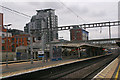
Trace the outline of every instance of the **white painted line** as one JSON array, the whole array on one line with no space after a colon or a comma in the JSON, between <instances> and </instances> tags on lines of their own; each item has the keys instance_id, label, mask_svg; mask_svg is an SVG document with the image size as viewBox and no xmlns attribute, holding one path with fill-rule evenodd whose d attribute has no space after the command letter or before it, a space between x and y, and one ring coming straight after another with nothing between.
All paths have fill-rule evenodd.
<instances>
[{"instance_id":1,"label":"white painted line","mask_svg":"<svg viewBox=\"0 0 120 80\"><path fill-rule=\"evenodd\" d=\"M101 71L95 76L91 79L94 80L96 77L97 79L97 75L98 76L106 69L116 60L117 60L117 58L114 60L108 65Z\"/></svg>"}]
</instances>

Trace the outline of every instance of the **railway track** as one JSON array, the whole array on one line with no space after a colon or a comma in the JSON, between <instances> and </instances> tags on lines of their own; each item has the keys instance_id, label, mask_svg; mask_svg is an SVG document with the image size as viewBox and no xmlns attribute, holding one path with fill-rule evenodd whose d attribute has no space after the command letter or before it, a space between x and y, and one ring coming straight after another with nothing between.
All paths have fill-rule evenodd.
<instances>
[{"instance_id":1,"label":"railway track","mask_svg":"<svg viewBox=\"0 0 120 80\"><path fill-rule=\"evenodd\" d=\"M25 80L41 80L39 79L45 80L52 79L56 80L67 79L73 79L73 78L77 79L92 78L91 75L93 76L93 74L95 75L96 73L94 72L98 72L98 71L103 68L118 56L118 54L114 54L112 55L108 55L96 58L88 59L89 60L80 61L69 64L59 66L46 69L37 71L35 72L33 72L25 74L14 76L3 79L4 80L22 80L20 79Z\"/></svg>"},{"instance_id":2,"label":"railway track","mask_svg":"<svg viewBox=\"0 0 120 80\"><path fill-rule=\"evenodd\" d=\"M67 71L64 72L60 74L56 75L54 75L47 78L50 78L55 80L70 79L82 79L80 80L84 79L83 80L88 78L91 79L92 78L91 75L94 76L92 74L96 75L95 74L95 73L98 69L100 71L102 69L108 64L116 58L118 56L112 55L104 57L98 59L94 61L95 60L88 61L90 62L86 64L82 64L82 66L76 66L79 68L75 68L75 71L74 69ZM94 62L91 62L92 61Z\"/></svg>"}]
</instances>

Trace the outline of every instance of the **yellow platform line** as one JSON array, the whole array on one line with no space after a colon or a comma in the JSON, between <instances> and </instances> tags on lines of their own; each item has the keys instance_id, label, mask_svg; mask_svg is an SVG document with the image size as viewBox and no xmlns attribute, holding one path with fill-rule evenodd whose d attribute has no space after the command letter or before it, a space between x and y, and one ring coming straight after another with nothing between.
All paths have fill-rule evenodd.
<instances>
[{"instance_id":1,"label":"yellow platform line","mask_svg":"<svg viewBox=\"0 0 120 80\"><path fill-rule=\"evenodd\" d=\"M103 78L105 77L100 75L97 77Z\"/></svg>"},{"instance_id":2,"label":"yellow platform line","mask_svg":"<svg viewBox=\"0 0 120 80\"><path fill-rule=\"evenodd\" d=\"M101 77L101 78L105 78L111 69L112 69L112 67L110 68L110 66L114 66L114 64L116 64L116 62L118 59L117 58L111 62L112 62L108 65L101 71L97 75L92 78L92 80L96 80L96 78L100 78ZM117 73L117 76L116 77L118 77L118 73ZM120 66L119 66L119 70L120 70ZM107 70L107 72L105 72ZM118 72L119 72L119 71ZM104 76L103 76L104 75Z\"/></svg>"},{"instance_id":3,"label":"yellow platform line","mask_svg":"<svg viewBox=\"0 0 120 80\"><path fill-rule=\"evenodd\" d=\"M101 74L98 75L101 76L104 78L105 76L105 74L101 73Z\"/></svg>"},{"instance_id":4,"label":"yellow platform line","mask_svg":"<svg viewBox=\"0 0 120 80\"><path fill-rule=\"evenodd\" d=\"M118 76L120 69L120 65L119 65L115 78L115 80L119 79L118 78Z\"/></svg>"}]
</instances>

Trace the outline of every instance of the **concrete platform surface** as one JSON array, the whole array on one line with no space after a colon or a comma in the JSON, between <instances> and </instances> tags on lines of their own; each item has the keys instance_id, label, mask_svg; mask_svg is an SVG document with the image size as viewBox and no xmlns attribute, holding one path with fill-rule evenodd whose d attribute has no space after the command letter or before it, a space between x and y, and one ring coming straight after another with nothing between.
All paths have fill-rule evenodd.
<instances>
[{"instance_id":1,"label":"concrete platform surface","mask_svg":"<svg viewBox=\"0 0 120 80\"><path fill-rule=\"evenodd\" d=\"M0 78L10 77L11 76L23 74L36 71L39 70L40 70L52 67L63 65L73 63L78 61L82 61L88 59L100 57L105 55L102 55L100 56L93 57L81 59L69 59L65 60L53 61L44 62L40 61L34 61L34 63L32 64L29 62L16 63L8 64L8 68L7 69L6 64L4 64L0 65L1 68L2 66L2 72Z\"/></svg>"},{"instance_id":2,"label":"concrete platform surface","mask_svg":"<svg viewBox=\"0 0 120 80\"><path fill-rule=\"evenodd\" d=\"M114 60L107 66L95 76L94 77L92 80L101 79L112 79L119 80L120 78L120 56L119 56Z\"/></svg>"}]
</instances>

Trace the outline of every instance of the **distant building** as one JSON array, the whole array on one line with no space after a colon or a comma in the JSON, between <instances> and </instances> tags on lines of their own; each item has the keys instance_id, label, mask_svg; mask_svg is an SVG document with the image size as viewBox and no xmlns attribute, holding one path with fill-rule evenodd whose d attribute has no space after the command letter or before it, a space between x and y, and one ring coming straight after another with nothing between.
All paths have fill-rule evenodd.
<instances>
[{"instance_id":1,"label":"distant building","mask_svg":"<svg viewBox=\"0 0 120 80\"><path fill-rule=\"evenodd\" d=\"M28 34L24 34L23 31L20 30L17 30L17 29L8 29L8 30L6 28L2 27L2 50L4 52L4 51L15 52L17 46L18 47L18 46L27 46L29 44L28 41L30 41L28 39L29 38L29 35ZM7 37L8 37L8 40L7 40ZM8 35L8 36L7 35Z\"/></svg>"},{"instance_id":2,"label":"distant building","mask_svg":"<svg viewBox=\"0 0 120 80\"><path fill-rule=\"evenodd\" d=\"M56 14L55 16L55 10L53 9L45 9L43 10L36 10L37 12L37 14L33 16L32 17L30 22L26 24L26 26L24 28L25 33L29 33L30 35L30 30L32 29L36 29L41 30L43 28L47 28L58 27L58 19ZM55 40L53 39L58 39L58 31L47 31L46 36L46 42L49 42ZM39 40L41 40L41 35L39 34L34 34L36 35L36 39Z\"/></svg>"},{"instance_id":3,"label":"distant building","mask_svg":"<svg viewBox=\"0 0 120 80\"><path fill-rule=\"evenodd\" d=\"M17 35L23 34L25 33L21 30L15 29L8 29L8 32L12 34L12 36Z\"/></svg>"},{"instance_id":4,"label":"distant building","mask_svg":"<svg viewBox=\"0 0 120 80\"><path fill-rule=\"evenodd\" d=\"M74 27L76 28L71 29L70 32L70 37L71 41L75 41L88 40L88 33L90 33L85 30L80 28Z\"/></svg>"},{"instance_id":5,"label":"distant building","mask_svg":"<svg viewBox=\"0 0 120 80\"><path fill-rule=\"evenodd\" d=\"M16 48L20 46L28 46L30 43L29 44L30 40L30 35L28 34L23 34L25 33L21 30L13 29L6 29L3 25L3 15L4 14L0 13L0 51L5 52L3 51L15 52ZM8 41L7 39L8 36Z\"/></svg>"},{"instance_id":6,"label":"distant building","mask_svg":"<svg viewBox=\"0 0 120 80\"><path fill-rule=\"evenodd\" d=\"M7 30L8 29L4 28L3 23L3 14L1 14L2 18L2 20L1 19L0 21L2 21L2 25L1 29L2 28L1 32L2 38L1 43L2 41L1 45L2 43L1 47L2 47L1 51L4 51L6 48L6 51L10 51L9 50L8 48L7 50L7 45L9 49L10 47L9 44L10 46L9 42L11 40L9 40L11 36L12 38L12 34L8 32L7 34ZM8 33L8 44L6 38L7 36ZM0 18L1 18L1 17L0 16Z\"/></svg>"},{"instance_id":7,"label":"distant building","mask_svg":"<svg viewBox=\"0 0 120 80\"><path fill-rule=\"evenodd\" d=\"M6 31L8 30L3 27L2 28L2 51L10 51L9 48L11 48L10 44L11 45L12 44L8 43L12 41L10 40L12 36L12 34ZM7 42L7 37L8 37L8 41ZM8 45L8 49L7 48ZM7 35L8 35L8 36L7 36Z\"/></svg>"},{"instance_id":8,"label":"distant building","mask_svg":"<svg viewBox=\"0 0 120 80\"><path fill-rule=\"evenodd\" d=\"M7 29L6 30L3 26L2 33L2 49L3 53L5 51L11 52L15 52L16 48L20 46L26 46L30 45L30 35L28 34L24 34L23 31L19 30L13 29L10 30L9 28L7 33ZM8 41L7 39L7 35L8 33ZM33 40L34 42L34 37ZM14 32L15 30L15 34ZM7 47L8 45L8 49Z\"/></svg>"},{"instance_id":9,"label":"distant building","mask_svg":"<svg viewBox=\"0 0 120 80\"><path fill-rule=\"evenodd\" d=\"M8 37L3 36L2 41L2 51L4 51L15 52L16 48L20 46L25 46L29 45L30 40L29 39L30 36L26 34L22 34L18 35L10 36L8 38L8 43L6 38ZM8 50L7 48L8 45Z\"/></svg>"},{"instance_id":10,"label":"distant building","mask_svg":"<svg viewBox=\"0 0 120 80\"><path fill-rule=\"evenodd\" d=\"M23 34L23 31L14 29L9 29L7 30L6 28L2 27L2 49L3 53L5 51L11 52L15 52L16 48L20 46L28 46L30 41L30 37L29 34ZM7 36L8 37L8 41L7 38ZM8 32L7 33L7 31L8 31ZM8 33L8 36L7 35Z\"/></svg>"}]
</instances>

